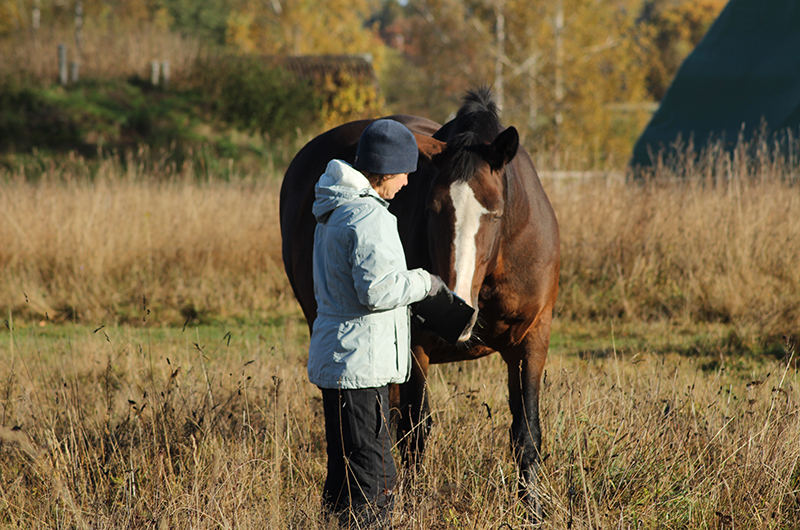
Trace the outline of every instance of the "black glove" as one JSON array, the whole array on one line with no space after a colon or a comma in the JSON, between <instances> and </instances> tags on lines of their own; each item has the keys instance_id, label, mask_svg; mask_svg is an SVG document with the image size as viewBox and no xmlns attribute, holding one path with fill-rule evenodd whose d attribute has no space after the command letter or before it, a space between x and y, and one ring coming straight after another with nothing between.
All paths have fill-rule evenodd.
<instances>
[{"instance_id":1,"label":"black glove","mask_svg":"<svg viewBox=\"0 0 800 530\"><path fill-rule=\"evenodd\" d=\"M431 287L427 293L426 298L431 298L436 296L440 294L446 294L449 300L452 304L452 293L447 286L440 277L434 274L430 274L431 282Z\"/></svg>"},{"instance_id":2,"label":"black glove","mask_svg":"<svg viewBox=\"0 0 800 530\"><path fill-rule=\"evenodd\" d=\"M411 320L412 330L433 333L451 344L455 344L466 328L474 317L475 310L454 295L438 275L431 274L431 286L425 298L410 305L412 316Z\"/></svg>"}]
</instances>

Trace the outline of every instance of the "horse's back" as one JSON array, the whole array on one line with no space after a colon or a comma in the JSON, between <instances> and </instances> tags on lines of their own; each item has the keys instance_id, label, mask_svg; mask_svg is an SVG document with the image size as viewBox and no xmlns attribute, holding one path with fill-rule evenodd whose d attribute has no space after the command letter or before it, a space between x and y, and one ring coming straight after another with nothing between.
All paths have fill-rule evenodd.
<instances>
[{"instance_id":1,"label":"horse's back","mask_svg":"<svg viewBox=\"0 0 800 530\"><path fill-rule=\"evenodd\" d=\"M313 291L313 275L312 264L313 240L316 223L311 210L314 199L314 187L331 159L340 159L352 164L361 133L373 120L360 120L347 123L327 131L312 139L299 151L290 164L285 174L280 191L280 224L282 240L282 252L285 271L310 327L316 315L316 304ZM438 130L439 124L425 118L405 115L388 116L405 125L414 132L430 136Z\"/></svg>"}]
</instances>

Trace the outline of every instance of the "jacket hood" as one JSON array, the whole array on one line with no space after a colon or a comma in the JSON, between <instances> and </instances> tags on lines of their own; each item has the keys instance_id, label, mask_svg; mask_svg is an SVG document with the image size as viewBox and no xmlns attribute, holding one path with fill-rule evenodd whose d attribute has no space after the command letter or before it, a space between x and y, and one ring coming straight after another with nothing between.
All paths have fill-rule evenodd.
<instances>
[{"instance_id":1,"label":"jacket hood","mask_svg":"<svg viewBox=\"0 0 800 530\"><path fill-rule=\"evenodd\" d=\"M335 159L329 162L325 171L315 186L315 200L312 207L312 212L318 222L325 222L335 208L364 196L369 195L376 198L383 204L388 204L378 196L365 176L344 161Z\"/></svg>"}]
</instances>

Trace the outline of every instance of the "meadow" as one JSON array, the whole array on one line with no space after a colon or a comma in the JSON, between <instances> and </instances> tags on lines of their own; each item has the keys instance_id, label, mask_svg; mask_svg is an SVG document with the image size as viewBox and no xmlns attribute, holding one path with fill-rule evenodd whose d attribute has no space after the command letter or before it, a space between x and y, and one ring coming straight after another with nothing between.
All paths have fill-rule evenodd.
<instances>
[{"instance_id":1,"label":"meadow","mask_svg":"<svg viewBox=\"0 0 800 530\"><path fill-rule=\"evenodd\" d=\"M191 168L143 167L111 157L89 170L81 160L45 169L33 180L22 168L4 172L0 189L0 437L0 527L11 528L329 528L319 516L319 494L326 469L320 393L305 377L307 328L282 271L277 220L280 177L275 172L198 180ZM613 177L543 179L560 221L562 241L561 289L543 387L543 459L540 488L547 516L542 528L800 528L800 430L797 359L800 216L795 169L765 159L716 155L675 173L664 169L652 178L633 183ZM473 362L432 367L429 390L435 424L426 458L417 471L404 474L392 519L397 528L522 528L526 523L514 490L516 474L509 450L505 368L498 355Z\"/></svg>"}]
</instances>

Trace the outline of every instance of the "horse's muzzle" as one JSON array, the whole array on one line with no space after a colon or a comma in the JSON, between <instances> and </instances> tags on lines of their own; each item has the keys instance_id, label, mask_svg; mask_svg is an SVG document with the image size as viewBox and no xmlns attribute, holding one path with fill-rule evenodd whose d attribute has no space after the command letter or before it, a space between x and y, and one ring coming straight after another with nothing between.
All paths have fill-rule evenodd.
<instances>
[{"instance_id":1,"label":"horse's muzzle","mask_svg":"<svg viewBox=\"0 0 800 530\"><path fill-rule=\"evenodd\" d=\"M463 343L469 341L471 338L473 329L477 321L479 310L475 310L469 324L462 333L459 337L457 343Z\"/></svg>"}]
</instances>

